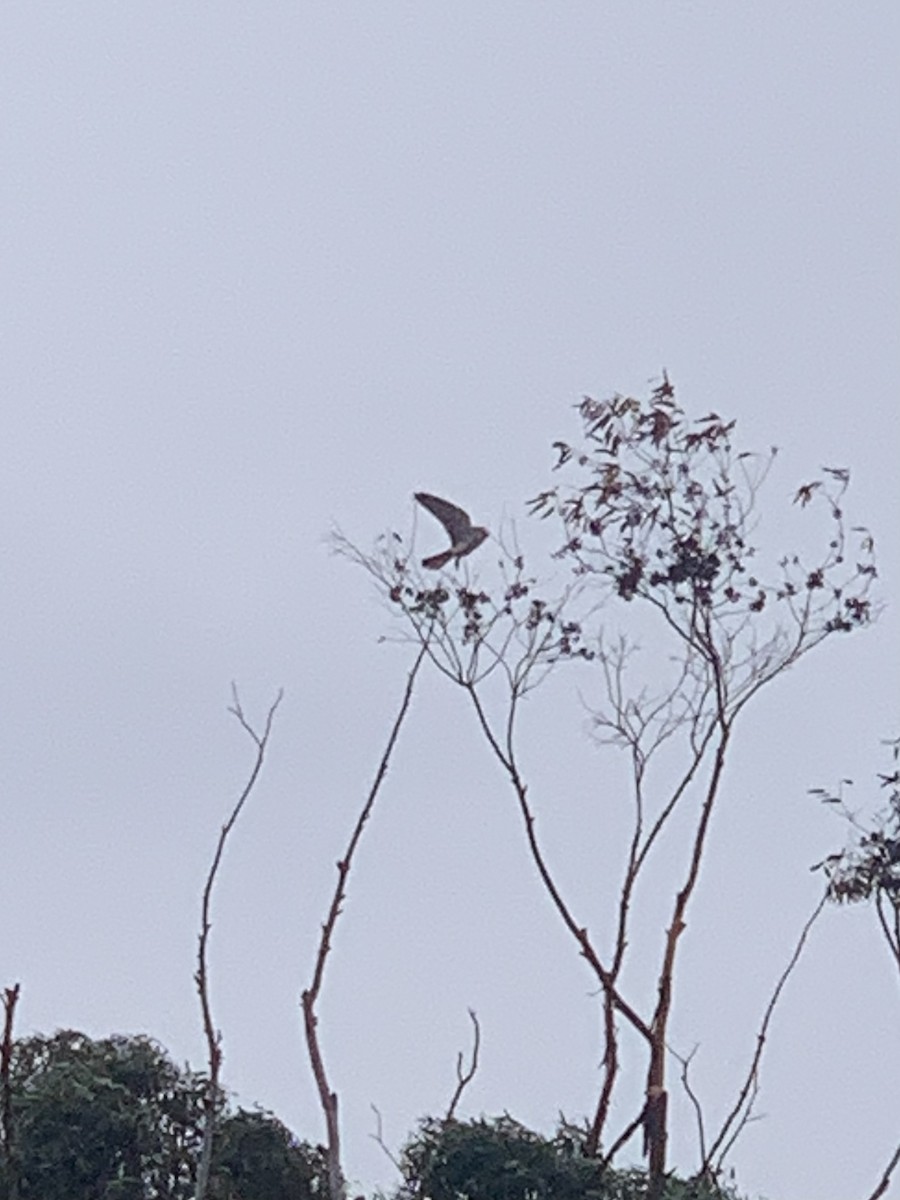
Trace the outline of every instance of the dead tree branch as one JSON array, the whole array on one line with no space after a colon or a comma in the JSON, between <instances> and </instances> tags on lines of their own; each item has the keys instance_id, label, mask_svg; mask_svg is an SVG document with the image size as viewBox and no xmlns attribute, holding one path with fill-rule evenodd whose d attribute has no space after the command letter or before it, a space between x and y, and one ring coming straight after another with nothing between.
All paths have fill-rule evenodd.
<instances>
[{"instance_id":1,"label":"dead tree branch","mask_svg":"<svg viewBox=\"0 0 900 1200\"><path fill-rule=\"evenodd\" d=\"M891 1181L892 1174L900 1162L900 1143L896 1149L885 1169L881 1179L875 1189L868 1198L868 1200L878 1200L886 1193Z\"/></svg>"},{"instance_id":2,"label":"dead tree branch","mask_svg":"<svg viewBox=\"0 0 900 1200\"><path fill-rule=\"evenodd\" d=\"M701 1161L706 1162L706 1148L705 1125L702 1106L698 1097L690 1081L689 1074L690 1067L698 1048L696 1045L689 1055L683 1056L677 1053L670 1047L669 1050L681 1065L681 1082L686 1095L694 1110L697 1126L698 1145Z\"/></svg>"},{"instance_id":3,"label":"dead tree branch","mask_svg":"<svg viewBox=\"0 0 900 1200\"><path fill-rule=\"evenodd\" d=\"M385 1141L383 1135L383 1123L382 1114L375 1104L369 1104L376 1118L376 1132L369 1135L377 1144L398 1172L402 1173L402 1166Z\"/></svg>"},{"instance_id":4,"label":"dead tree branch","mask_svg":"<svg viewBox=\"0 0 900 1200\"><path fill-rule=\"evenodd\" d=\"M726 1117L716 1137L703 1157L700 1170L700 1174L711 1173L717 1177L721 1173L726 1158L736 1139L751 1119L760 1066L772 1019L784 988L796 967L813 926L825 907L828 897L826 893L819 901L804 924L796 944L785 968L778 979L765 1009L756 1040L756 1046L744 1081L733 1107Z\"/></svg>"},{"instance_id":5,"label":"dead tree branch","mask_svg":"<svg viewBox=\"0 0 900 1200\"><path fill-rule=\"evenodd\" d=\"M456 1109L465 1089L472 1081L476 1073L478 1066L480 1043L480 1026L475 1012L471 1007L468 1011L473 1027L473 1043L469 1066L464 1072L463 1067L463 1054L461 1050L458 1054L456 1064L457 1084L446 1112L444 1120L448 1122L454 1119Z\"/></svg>"},{"instance_id":6,"label":"dead tree branch","mask_svg":"<svg viewBox=\"0 0 900 1200\"><path fill-rule=\"evenodd\" d=\"M493 752L507 773L516 796L524 824L530 853L543 884L566 927L580 947L580 952L592 968L604 989L608 992L615 1007L646 1040L651 1040L652 1034L649 1026L621 994L610 971L602 962L590 939L587 928L579 926L557 885L545 859L535 832L535 818L527 796L527 786L518 768L514 747L514 728L518 697L515 693L511 696L503 745L498 741L475 686L466 686L483 732Z\"/></svg>"},{"instance_id":7,"label":"dead tree branch","mask_svg":"<svg viewBox=\"0 0 900 1200\"><path fill-rule=\"evenodd\" d=\"M198 940L198 966L194 977L199 996L208 1057L208 1075L204 1105L203 1139L196 1183L196 1200L204 1200L208 1184L215 1126L221 1101L220 1076L222 1059L221 1034L213 1020L209 992L208 945L211 928L211 905L213 892L228 837L255 785L262 768L276 712L283 697L283 689L279 691L268 712L263 732L259 734L248 722L242 709L236 686L232 684L232 705L229 709L256 746L256 755L247 781L227 820L221 828L215 851L202 894L200 932Z\"/></svg>"},{"instance_id":8,"label":"dead tree branch","mask_svg":"<svg viewBox=\"0 0 900 1200\"><path fill-rule=\"evenodd\" d=\"M646 1102L638 1114L625 1128L619 1136L611 1145L608 1151L603 1155L602 1162L603 1166L611 1166L616 1156L633 1136L645 1125L647 1109Z\"/></svg>"},{"instance_id":9,"label":"dead tree branch","mask_svg":"<svg viewBox=\"0 0 900 1200\"><path fill-rule=\"evenodd\" d=\"M319 941L311 984L302 993L301 1003L308 1051L326 1126L326 1141L330 1200L346 1200L346 1184L341 1161L340 1134L337 1093L330 1087L318 1036L316 1006L323 983L326 961L331 948L336 924L345 899L347 882L357 847L387 772L392 754L411 703L416 678L429 647L427 641L421 646L408 676L401 702L373 782L356 822L344 855L337 863L338 878Z\"/></svg>"}]
</instances>

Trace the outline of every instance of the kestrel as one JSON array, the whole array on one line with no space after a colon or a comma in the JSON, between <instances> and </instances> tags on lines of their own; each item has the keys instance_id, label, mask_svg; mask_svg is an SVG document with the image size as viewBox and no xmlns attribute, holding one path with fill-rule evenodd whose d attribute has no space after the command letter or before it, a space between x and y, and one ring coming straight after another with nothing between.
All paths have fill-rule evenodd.
<instances>
[{"instance_id":1,"label":"kestrel","mask_svg":"<svg viewBox=\"0 0 900 1200\"><path fill-rule=\"evenodd\" d=\"M415 499L437 518L445 528L451 540L450 548L438 554L433 555L422 560L422 566L429 569L438 570L442 568L454 557L457 561L474 550L490 535L486 528L473 525L468 514L457 506L441 498L425 493L415 493Z\"/></svg>"}]
</instances>

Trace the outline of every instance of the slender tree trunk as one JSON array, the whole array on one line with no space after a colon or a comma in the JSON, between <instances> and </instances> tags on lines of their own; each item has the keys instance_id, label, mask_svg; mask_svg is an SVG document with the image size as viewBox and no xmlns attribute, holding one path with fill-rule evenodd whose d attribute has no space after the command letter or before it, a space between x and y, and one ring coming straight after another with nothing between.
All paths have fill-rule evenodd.
<instances>
[{"instance_id":1,"label":"slender tree trunk","mask_svg":"<svg viewBox=\"0 0 900 1200\"><path fill-rule=\"evenodd\" d=\"M197 1200L201 1200L205 1197L210 1173L215 1122L215 1111L208 1107L204 1115L203 1134L200 1159L197 1171L195 1196Z\"/></svg>"},{"instance_id":2,"label":"slender tree trunk","mask_svg":"<svg viewBox=\"0 0 900 1200\"><path fill-rule=\"evenodd\" d=\"M312 1069L326 1126L329 1200L346 1200L346 1183L341 1164L340 1130L338 1111L338 1096L329 1083L319 1040L315 1007L323 984L325 968L338 918L345 900L347 883L357 848L388 770L390 760L411 703L416 678L430 646L427 638L421 645L413 666L408 675L403 697L372 785L358 817L344 855L337 863L338 878L319 942L311 984L302 994L301 1004L305 1035Z\"/></svg>"},{"instance_id":3,"label":"slender tree trunk","mask_svg":"<svg viewBox=\"0 0 900 1200\"><path fill-rule=\"evenodd\" d=\"M11 1065L13 1046L13 1028L15 1011L20 993L20 986L17 982L13 987L4 989L4 1011L5 1015L2 1039L0 1043L0 1139L2 1143L3 1159L7 1177L7 1193L9 1200L18 1200L18 1161L14 1130L14 1121L12 1108Z\"/></svg>"}]
</instances>

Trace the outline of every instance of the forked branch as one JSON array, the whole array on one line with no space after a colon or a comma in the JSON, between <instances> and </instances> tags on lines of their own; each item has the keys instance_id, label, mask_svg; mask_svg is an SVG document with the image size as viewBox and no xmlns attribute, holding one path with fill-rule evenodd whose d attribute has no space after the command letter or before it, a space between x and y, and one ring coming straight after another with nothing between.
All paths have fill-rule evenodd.
<instances>
[{"instance_id":1,"label":"forked branch","mask_svg":"<svg viewBox=\"0 0 900 1200\"><path fill-rule=\"evenodd\" d=\"M445 1121L449 1122L454 1119L456 1109L464 1091L474 1078L478 1067L480 1044L480 1028L476 1013L471 1008L467 1010L473 1026L473 1045L468 1069L463 1070L463 1051L458 1052L456 1067L457 1083L445 1116Z\"/></svg>"},{"instance_id":2,"label":"forked branch","mask_svg":"<svg viewBox=\"0 0 900 1200\"><path fill-rule=\"evenodd\" d=\"M600 959L586 928L579 925L562 895L546 862L535 832L535 817L528 800L527 787L519 770L515 756L513 736L517 698L514 692L510 698L504 745L499 742L487 716L476 687L472 685L465 685L469 694L485 737L498 760L507 772L514 791L525 827L529 850L542 882L565 925L580 947L580 953L591 966L604 990L609 994L615 1007L645 1040L652 1041L651 1028L622 995L611 972Z\"/></svg>"}]
</instances>

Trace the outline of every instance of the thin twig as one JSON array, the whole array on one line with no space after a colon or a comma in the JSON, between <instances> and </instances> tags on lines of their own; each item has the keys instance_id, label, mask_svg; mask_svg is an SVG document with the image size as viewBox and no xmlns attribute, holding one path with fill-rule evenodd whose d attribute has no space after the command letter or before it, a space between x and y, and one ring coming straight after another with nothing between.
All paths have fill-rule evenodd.
<instances>
[{"instance_id":1,"label":"thin twig","mask_svg":"<svg viewBox=\"0 0 900 1200\"><path fill-rule=\"evenodd\" d=\"M207 1045L209 1073L204 1104L203 1139L196 1183L195 1200L204 1200L208 1184L215 1122L220 1098L219 1082L222 1059L221 1034L214 1025L209 995L208 956L208 942L211 929L211 898L227 840L260 774L276 711L283 697L283 689L279 691L268 712L263 733L259 735L245 718L236 687L232 682L232 705L229 710L256 745L256 755L249 777L228 819L221 828L214 856L206 880L202 896L200 932L198 942L198 966L194 977L200 1000L204 1032Z\"/></svg>"},{"instance_id":2,"label":"thin twig","mask_svg":"<svg viewBox=\"0 0 900 1200\"><path fill-rule=\"evenodd\" d=\"M402 1166L401 1164L385 1142L383 1136L383 1126L382 1115L380 1111L374 1103L370 1103L370 1107L375 1115L376 1121L376 1132L369 1135L381 1149L398 1172L402 1173Z\"/></svg>"},{"instance_id":3,"label":"thin twig","mask_svg":"<svg viewBox=\"0 0 900 1200\"><path fill-rule=\"evenodd\" d=\"M462 1051L458 1052L456 1065L457 1083L445 1116L445 1121L448 1122L454 1119L456 1108L465 1089L475 1076L477 1070L480 1045L480 1028L476 1013L469 1007L468 1012L473 1025L473 1044L469 1067L464 1073Z\"/></svg>"},{"instance_id":4,"label":"thin twig","mask_svg":"<svg viewBox=\"0 0 900 1200\"><path fill-rule=\"evenodd\" d=\"M720 1156L717 1165L713 1169L713 1159L725 1144L732 1126L737 1122L736 1136L750 1120L752 1105L747 1103L752 1094L773 1015L782 992L799 959L813 925L825 907L828 898L827 891L819 901L804 924L790 959L778 980L766 1007L757 1037L755 1050L744 1082L733 1107L704 1157L701 1166L701 1173L710 1170L721 1171L725 1155L733 1144L734 1137L730 1138Z\"/></svg>"},{"instance_id":5,"label":"thin twig","mask_svg":"<svg viewBox=\"0 0 900 1200\"><path fill-rule=\"evenodd\" d=\"M892 1174L900 1162L900 1145L899 1143L883 1174L881 1179L875 1189L868 1198L868 1200L877 1200L885 1194L890 1184Z\"/></svg>"},{"instance_id":6,"label":"thin twig","mask_svg":"<svg viewBox=\"0 0 900 1200\"><path fill-rule=\"evenodd\" d=\"M705 1162L707 1157L705 1146L705 1131L702 1107L698 1097L689 1080L689 1071L691 1063L699 1047L695 1046L689 1055L685 1056L680 1055L669 1047L669 1051L681 1063L681 1081L686 1094L694 1109L697 1123L698 1141L701 1162Z\"/></svg>"}]
</instances>

